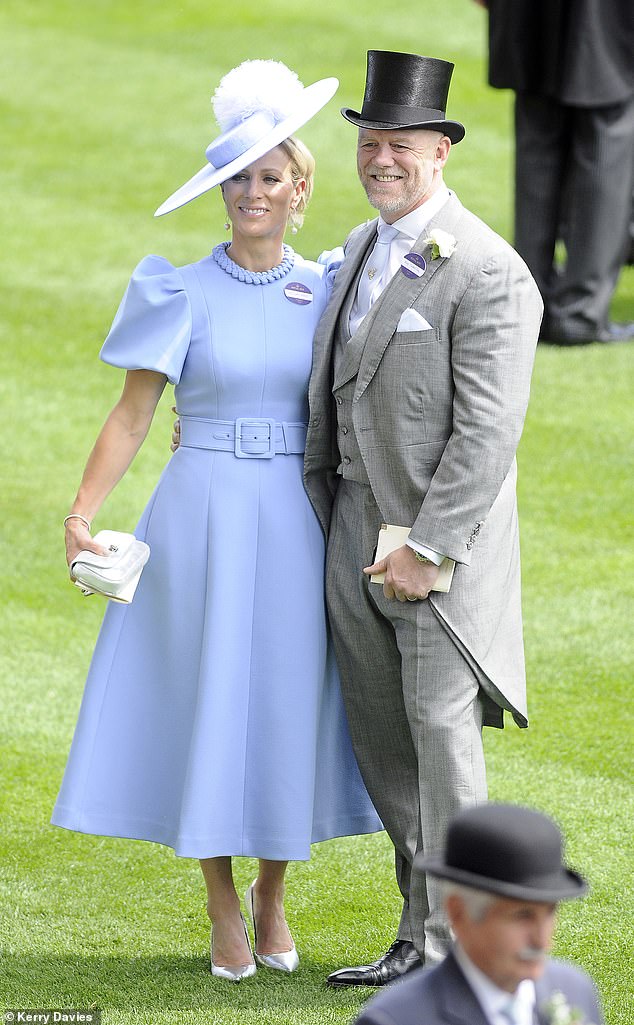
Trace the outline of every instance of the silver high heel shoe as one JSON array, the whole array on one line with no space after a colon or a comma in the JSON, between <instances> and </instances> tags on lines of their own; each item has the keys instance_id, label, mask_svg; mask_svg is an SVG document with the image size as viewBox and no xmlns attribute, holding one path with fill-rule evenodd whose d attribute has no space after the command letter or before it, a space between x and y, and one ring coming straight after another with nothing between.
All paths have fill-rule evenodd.
<instances>
[{"instance_id":1,"label":"silver high heel shoe","mask_svg":"<svg viewBox=\"0 0 634 1025\"><path fill-rule=\"evenodd\" d=\"M291 938L292 946L289 951L267 954L259 954L256 949L255 954L255 958L261 965L289 973L293 972L299 966L299 959L295 945ZM254 891L255 879L245 892L245 904L248 910L254 930L255 945L257 948L257 932L254 907Z\"/></svg>"},{"instance_id":2,"label":"silver high heel shoe","mask_svg":"<svg viewBox=\"0 0 634 1025\"><path fill-rule=\"evenodd\" d=\"M212 976L226 979L237 983L256 974L257 968L254 962L234 967L215 965L213 957L213 927L212 925L210 955ZM245 920L241 913L241 918L249 951L253 954L249 939Z\"/></svg>"}]
</instances>

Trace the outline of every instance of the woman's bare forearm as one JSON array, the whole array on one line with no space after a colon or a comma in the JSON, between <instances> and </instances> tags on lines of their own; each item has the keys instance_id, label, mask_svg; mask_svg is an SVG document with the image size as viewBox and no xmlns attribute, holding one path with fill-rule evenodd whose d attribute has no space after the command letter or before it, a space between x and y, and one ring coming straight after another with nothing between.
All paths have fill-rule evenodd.
<instances>
[{"instance_id":1,"label":"woman's bare forearm","mask_svg":"<svg viewBox=\"0 0 634 1025\"><path fill-rule=\"evenodd\" d=\"M147 435L157 405L167 380L163 375L149 371L128 371L121 397L108 416L87 461L80 486L70 512L79 514L91 522L107 497L128 469ZM79 518L68 519L67 529L74 534L86 529Z\"/></svg>"}]
</instances>

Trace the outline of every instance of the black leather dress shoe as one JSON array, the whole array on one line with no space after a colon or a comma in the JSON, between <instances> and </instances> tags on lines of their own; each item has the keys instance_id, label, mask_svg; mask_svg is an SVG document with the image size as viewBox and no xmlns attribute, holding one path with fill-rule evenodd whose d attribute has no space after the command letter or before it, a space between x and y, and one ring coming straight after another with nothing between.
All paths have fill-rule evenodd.
<instances>
[{"instance_id":1,"label":"black leather dress shoe","mask_svg":"<svg viewBox=\"0 0 634 1025\"><path fill-rule=\"evenodd\" d=\"M368 965L340 969L330 974L327 979L327 984L332 987L363 986L377 987L387 985L423 965L414 945L410 941L396 940L384 955L376 961Z\"/></svg>"},{"instance_id":2,"label":"black leather dress shoe","mask_svg":"<svg viewBox=\"0 0 634 1025\"><path fill-rule=\"evenodd\" d=\"M610 344L634 341L634 322L626 322L622 323L610 322L603 328L599 329L593 334L581 334L576 330L567 330L562 327L558 327L544 323L540 331L540 342L564 346L582 345L597 343Z\"/></svg>"}]
</instances>

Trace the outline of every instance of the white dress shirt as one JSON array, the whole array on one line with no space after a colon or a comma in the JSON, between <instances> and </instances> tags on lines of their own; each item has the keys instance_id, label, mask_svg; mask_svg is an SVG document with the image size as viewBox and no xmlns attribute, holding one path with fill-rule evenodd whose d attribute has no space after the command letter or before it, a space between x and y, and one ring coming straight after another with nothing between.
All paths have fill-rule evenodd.
<instances>
[{"instance_id":1,"label":"white dress shirt","mask_svg":"<svg viewBox=\"0 0 634 1025\"><path fill-rule=\"evenodd\" d=\"M453 951L457 961L466 979L478 1001L488 1022L492 1025L507 1025L514 1019L509 1017L507 1009L512 1002L514 1006L515 1022L519 1025L533 1025L536 999L534 981L526 979L521 982L513 995L501 989L471 961L460 945L456 944Z\"/></svg>"},{"instance_id":2,"label":"white dress shirt","mask_svg":"<svg viewBox=\"0 0 634 1025\"><path fill-rule=\"evenodd\" d=\"M373 304L394 275L399 269L404 256L411 251L412 245L446 202L451 193L443 183L438 190L425 202L408 214L398 219L390 226L399 232L389 246L389 258L386 270L381 276L381 287L373 292L371 302L365 297L362 282L375 268L375 255L377 243L371 252L364 268L355 300L350 314L349 323L351 335L355 332ZM386 222L379 216L377 230L378 234Z\"/></svg>"}]
</instances>

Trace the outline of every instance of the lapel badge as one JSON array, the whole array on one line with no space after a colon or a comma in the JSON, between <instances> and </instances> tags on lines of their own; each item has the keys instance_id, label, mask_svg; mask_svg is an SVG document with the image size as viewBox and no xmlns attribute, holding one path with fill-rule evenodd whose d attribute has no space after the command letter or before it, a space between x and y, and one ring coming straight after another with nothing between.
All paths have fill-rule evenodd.
<instances>
[{"instance_id":1,"label":"lapel badge","mask_svg":"<svg viewBox=\"0 0 634 1025\"><path fill-rule=\"evenodd\" d=\"M313 299L313 295L310 289L304 284L300 282L290 282L284 289L284 294L287 300L295 304L303 306L311 303Z\"/></svg>"},{"instance_id":2,"label":"lapel badge","mask_svg":"<svg viewBox=\"0 0 634 1025\"><path fill-rule=\"evenodd\" d=\"M415 252L410 252L403 257L400 269L405 276L411 279L422 276L426 268L426 262L423 256Z\"/></svg>"}]
</instances>

